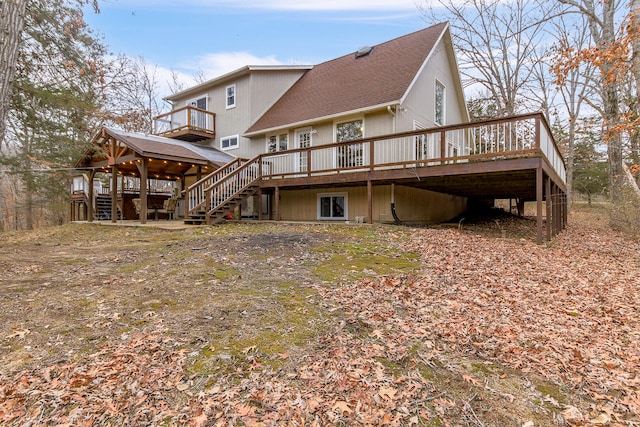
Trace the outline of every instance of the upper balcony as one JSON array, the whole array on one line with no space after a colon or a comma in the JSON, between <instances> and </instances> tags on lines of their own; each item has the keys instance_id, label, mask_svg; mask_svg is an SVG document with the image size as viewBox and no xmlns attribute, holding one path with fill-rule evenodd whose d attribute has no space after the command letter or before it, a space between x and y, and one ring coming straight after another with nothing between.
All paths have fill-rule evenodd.
<instances>
[{"instance_id":1,"label":"upper balcony","mask_svg":"<svg viewBox=\"0 0 640 427\"><path fill-rule=\"evenodd\" d=\"M216 117L215 113L192 106L186 106L158 116L153 118L153 129L155 135L191 142L197 142L202 140L215 138L216 134Z\"/></svg>"}]
</instances>

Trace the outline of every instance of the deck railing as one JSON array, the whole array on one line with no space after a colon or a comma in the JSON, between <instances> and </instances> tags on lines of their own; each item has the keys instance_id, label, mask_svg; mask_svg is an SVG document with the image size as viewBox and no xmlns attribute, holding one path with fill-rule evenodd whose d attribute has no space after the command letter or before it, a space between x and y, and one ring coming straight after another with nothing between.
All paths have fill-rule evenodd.
<instances>
[{"instance_id":1,"label":"deck railing","mask_svg":"<svg viewBox=\"0 0 640 427\"><path fill-rule=\"evenodd\" d=\"M189 187L187 206L190 212L205 208L214 209L218 201L211 192L212 188L224 188L214 184L226 180L236 193L248 182L260 178L264 180L311 177L404 168L408 168L544 156L562 181L566 183L566 169L563 158L554 140L548 125L541 112L508 118L427 129L331 144L260 155L249 161L235 160ZM241 168L246 171L245 176L236 170ZM229 194L230 188L219 194Z\"/></svg>"},{"instance_id":2,"label":"deck railing","mask_svg":"<svg viewBox=\"0 0 640 427\"><path fill-rule=\"evenodd\" d=\"M550 164L562 180L566 181L566 171L563 159L544 117L540 113L502 119L427 129L352 141L260 155L262 179L269 180L285 178L306 177L363 171L369 171L483 161L544 155Z\"/></svg>"},{"instance_id":3,"label":"deck railing","mask_svg":"<svg viewBox=\"0 0 640 427\"><path fill-rule=\"evenodd\" d=\"M191 106L186 106L172 111L168 113L156 116L153 120L153 130L154 134L164 136L170 136L173 134L185 131L195 131L215 135L215 113Z\"/></svg>"}]
</instances>

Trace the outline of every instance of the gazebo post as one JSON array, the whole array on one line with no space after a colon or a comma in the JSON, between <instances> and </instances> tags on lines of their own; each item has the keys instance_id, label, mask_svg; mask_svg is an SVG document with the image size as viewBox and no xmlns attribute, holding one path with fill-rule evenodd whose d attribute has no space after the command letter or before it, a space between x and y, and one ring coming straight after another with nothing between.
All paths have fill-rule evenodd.
<instances>
[{"instance_id":1,"label":"gazebo post","mask_svg":"<svg viewBox=\"0 0 640 427\"><path fill-rule=\"evenodd\" d=\"M142 224L146 224L147 218L148 207L147 200L147 188L148 170L147 159L143 157L136 162L136 165L140 174L140 201L141 207L140 212L139 219Z\"/></svg>"},{"instance_id":2,"label":"gazebo post","mask_svg":"<svg viewBox=\"0 0 640 427\"><path fill-rule=\"evenodd\" d=\"M118 181L118 164L112 165L111 200L111 222L116 224L117 220L117 203Z\"/></svg>"},{"instance_id":3,"label":"gazebo post","mask_svg":"<svg viewBox=\"0 0 640 427\"><path fill-rule=\"evenodd\" d=\"M93 222L94 218L94 208L93 204L94 198L94 181L96 170L92 169L89 175L88 190L87 211L88 209L87 215L87 219L89 223Z\"/></svg>"}]
</instances>

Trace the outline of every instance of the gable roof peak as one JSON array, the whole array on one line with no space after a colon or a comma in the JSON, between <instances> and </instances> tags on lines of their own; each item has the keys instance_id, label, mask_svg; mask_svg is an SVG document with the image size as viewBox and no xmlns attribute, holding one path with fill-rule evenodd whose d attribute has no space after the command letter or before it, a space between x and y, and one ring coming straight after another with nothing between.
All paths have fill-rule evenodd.
<instances>
[{"instance_id":1,"label":"gable roof peak","mask_svg":"<svg viewBox=\"0 0 640 427\"><path fill-rule=\"evenodd\" d=\"M311 68L246 131L245 137L274 129L311 122L316 119L332 117L345 113L360 111L377 106L389 105L400 102L449 25L445 22L369 47L362 56L352 53L324 62Z\"/></svg>"}]
</instances>

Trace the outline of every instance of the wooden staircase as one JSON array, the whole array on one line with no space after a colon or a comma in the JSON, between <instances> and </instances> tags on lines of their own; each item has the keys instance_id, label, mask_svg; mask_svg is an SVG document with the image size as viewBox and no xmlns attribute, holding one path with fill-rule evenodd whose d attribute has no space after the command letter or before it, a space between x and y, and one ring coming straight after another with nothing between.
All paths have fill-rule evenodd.
<instances>
[{"instance_id":1,"label":"wooden staircase","mask_svg":"<svg viewBox=\"0 0 640 427\"><path fill-rule=\"evenodd\" d=\"M205 224L212 225L224 221L226 215L237 207L245 200L253 195L259 190L260 170L258 157L251 160L236 159L198 181L187 189L187 213L184 224Z\"/></svg>"},{"instance_id":2,"label":"wooden staircase","mask_svg":"<svg viewBox=\"0 0 640 427\"><path fill-rule=\"evenodd\" d=\"M100 220L107 220L111 219L112 206L112 202L111 195L107 194L97 194L95 200L95 219ZM117 205L117 219L123 219L123 214L121 209L119 205Z\"/></svg>"}]
</instances>

